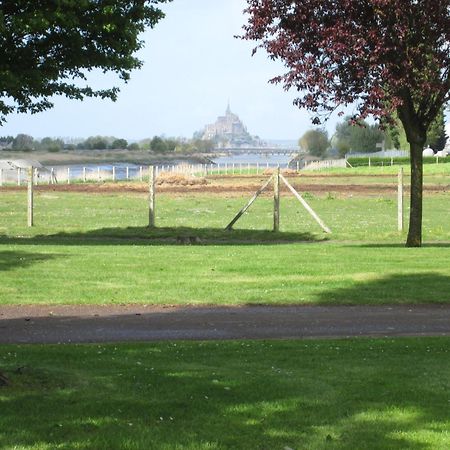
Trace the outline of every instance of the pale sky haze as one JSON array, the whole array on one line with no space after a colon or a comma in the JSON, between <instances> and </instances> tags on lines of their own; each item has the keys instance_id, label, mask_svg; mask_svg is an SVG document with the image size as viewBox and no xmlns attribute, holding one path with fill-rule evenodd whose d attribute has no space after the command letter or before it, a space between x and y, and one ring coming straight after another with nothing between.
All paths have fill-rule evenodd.
<instances>
[{"instance_id":1,"label":"pale sky haze","mask_svg":"<svg viewBox=\"0 0 450 450\"><path fill-rule=\"evenodd\" d=\"M148 30L143 37L146 44L139 56L144 62L143 69L133 72L130 82L123 86L118 101L114 103L108 100L90 99L80 102L56 97L54 109L35 115L11 115L1 131L0 135L15 135L19 133L27 133L39 138L47 136L84 137L91 135L112 135L133 140L159 135L191 137L194 132L215 121L218 115L224 114L229 99L232 111L239 115L251 134L267 139L285 139L296 140L308 129L312 127L310 113L293 106L294 92L285 92L281 86L269 84L269 79L283 72L282 64L269 60L262 51L251 57L254 44L234 38L246 21L242 12L246 5L245 0L175 0L171 3L161 5L167 16L152 30ZM98 74L91 79L95 87L109 87L115 79ZM331 135L338 117L333 117L326 126Z\"/></svg>"},{"instance_id":2,"label":"pale sky haze","mask_svg":"<svg viewBox=\"0 0 450 450\"><path fill-rule=\"evenodd\" d=\"M82 102L56 98L54 109L35 115L11 115L1 131L0 135L13 135L25 133L41 138L46 136L85 137L92 135L112 135L129 139L139 139L159 135L191 137L194 132L215 121L218 115L224 114L229 99L232 111L239 115L251 134L274 139L296 139L310 127L310 115L305 111L301 111L292 105L293 93L285 93L281 86L269 85L268 80L283 70L280 65L269 60L262 52L252 57L253 44L233 37L240 33L245 20L242 12L246 4L245 0L176 0L161 6L167 16L152 30L148 30L144 36L146 44L139 56L144 62L143 69L134 72L128 84L123 86L117 102L89 99ZM96 87L105 87L111 84L112 78L96 75L92 80Z\"/></svg>"}]
</instances>

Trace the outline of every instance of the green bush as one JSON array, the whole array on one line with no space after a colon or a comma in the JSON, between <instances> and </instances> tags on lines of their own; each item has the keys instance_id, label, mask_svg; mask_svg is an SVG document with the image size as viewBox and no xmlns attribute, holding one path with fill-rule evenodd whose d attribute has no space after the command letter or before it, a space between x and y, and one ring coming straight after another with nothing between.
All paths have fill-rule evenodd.
<instances>
[{"instance_id":1,"label":"green bush","mask_svg":"<svg viewBox=\"0 0 450 450\"><path fill-rule=\"evenodd\" d=\"M347 158L348 163L353 167L369 166L369 158L370 160L370 166L379 166L400 165L406 165L410 164L410 157L395 157L391 159L390 157L368 157L353 157ZM436 157L424 157L423 160L424 164L436 164ZM438 162L441 163L450 163L450 157L445 158L439 157Z\"/></svg>"}]
</instances>

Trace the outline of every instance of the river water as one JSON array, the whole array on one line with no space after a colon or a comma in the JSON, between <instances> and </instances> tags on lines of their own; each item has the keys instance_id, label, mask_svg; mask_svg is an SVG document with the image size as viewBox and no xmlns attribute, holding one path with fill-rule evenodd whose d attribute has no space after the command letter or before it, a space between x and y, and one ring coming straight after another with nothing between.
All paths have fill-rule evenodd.
<instances>
[{"instance_id":1,"label":"river water","mask_svg":"<svg viewBox=\"0 0 450 450\"><path fill-rule=\"evenodd\" d=\"M53 171L57 180L66 180L68 175L72 179L81 179L85 177L88 179L101 179L112 178L113 169L115 180L123 180L137 178L141 177L141 171L146 172L148 166L121 162L119 163L76 164L53 166ZM212 159L213 165L208 165L208 169L212 170L215 168L223 169L226 167L232 168L234 164L235 168L252 166L253 168L258 165L261 169L265 167L286 167L291 159L291 155L286 155L274 154L270 155L256 154L241 154L237 155L230 155L217 157ZM171 170L173 163L165 165L157 164L157 171ZM47 169L51 170L52 166L48 165Z\"/></svg>"},{"instance_id":2,"label":"river water","mask_svg":"<svg viewBox=\"0 0 450 450\"><path fill-rule=\"evenodd\" d=\"M55 182L62 183L79 180L94 181L142 179L148 175L148 165L122 162L115 163L77 164L57 165L47 165L45 169L38 169L38 182ZM165 171L172 171L186 173L202 173L206 170L212 172L217 170L227 173L245 173L249 168L253 171L257 168L262 171L266 168L273 168L278 166L285 168L291 159L291 155L271 154L244 154L220 156L213 158L211 164L203 165L196 164L190 165L187 161L181 162L174 161L163 165L159 163L156 167L156 174ZM26 171L8 170L1 170L0 175L0 186L3 182L20 184L26 180Z\"/></svg>"}]
</instances>

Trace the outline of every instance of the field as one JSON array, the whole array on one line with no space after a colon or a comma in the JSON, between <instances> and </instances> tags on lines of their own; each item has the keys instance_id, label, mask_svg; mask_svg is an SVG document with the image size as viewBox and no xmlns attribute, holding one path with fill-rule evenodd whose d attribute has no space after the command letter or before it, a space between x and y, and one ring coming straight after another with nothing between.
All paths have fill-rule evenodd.
<instances>
[{"instance_id":1,"label":"field","mask_svg":"<svg viewBox=\"0 0 450 450\"><path fill-rule=\"evenodd\" d=\"M405 232L397 232L396 173L362 169L290 177L293 183L333 232L327 235L288 192L282 191L280 233L271 232L273 200L269 193L261 196L230 233L223 229L262 182L264 176L209 177L207 186L158 186L156 228L148 229L147 186L138 183L39 187L35 197L35 228L26 228L26 191L11 187L0 189L0 305L55 304L238 305L251 304L348 305L450 303L449 172L433 168L427 169L424 208L424 248L404 249ZM449 383L450 378L449 337L434 338L273 341L166 342L147 344L69 345L47 346L0 345L0 368L11 383L0 388L0 449L315 449L441 449L450 448Z\"/></svg>"},{"instance_id":2,"label":"field","mask_svg":"<svg viewBox=\"0 0 450 450\"><path fill-rule=\"evenodd\" d=\"M450 300L448 289L450 270L448 259L450 232L448 223L450 199L442 180L447 174L433 174L428 176L424 208L424 249L403 249L405 233L398 233L395 177L381 177L373 184L373 176L357 176L352 185L344 184L338 175L301 177L292 181L333 232L329 235L324 233L293 196L283 191L281 206L281 231L272 233L272 200L269 194L259 199L237 224L233 232L225 232L224 228L260 184L264 177L213 177L207 186L158 186L156 229L147 229L148 214L145 183L61 186L37 191L35 202L35 228L25 227L26 206L24 190L3 189L0 210L0 263L1 271L0 304L98 304L119 303L170 304L323 304L444 303ZM196 245L182 245L193 240Z\"/></svg>"},{"instance_id":3,"label":"field","mask_svg":"<svg viewBox=\"0 0 450 450\"><path fill-rule=\"evenodd\" d=\"M450 377L449 338L425 339L318 341L258 341L170 343L122 345L24 346L0 346L1 363L13 380L13 387L0 390L0 448L36 450L53 449L267 449L445 449L450 447L449 384Z\"/></svg>"}]
</instances>

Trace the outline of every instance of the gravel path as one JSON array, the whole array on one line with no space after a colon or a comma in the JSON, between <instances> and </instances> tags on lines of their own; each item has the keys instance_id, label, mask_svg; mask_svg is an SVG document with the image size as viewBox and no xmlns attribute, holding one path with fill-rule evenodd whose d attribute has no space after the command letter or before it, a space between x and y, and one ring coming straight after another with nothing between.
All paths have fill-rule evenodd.
<instances>
[{"instance_id":1,"label":"gravel path","mask_svg":"<svg viewBox=\"0 0 450 450\"><path fill-rule=\"evenodd\" d=\"M242 339L321 338L367 336L450 336L450 305L426 306L304 306L274 307L256 306L234 307L161 307L127 306L7 306L0 307L0 343L71 343L174 340L179 339Z\"/></svg>"}]
</instances>

